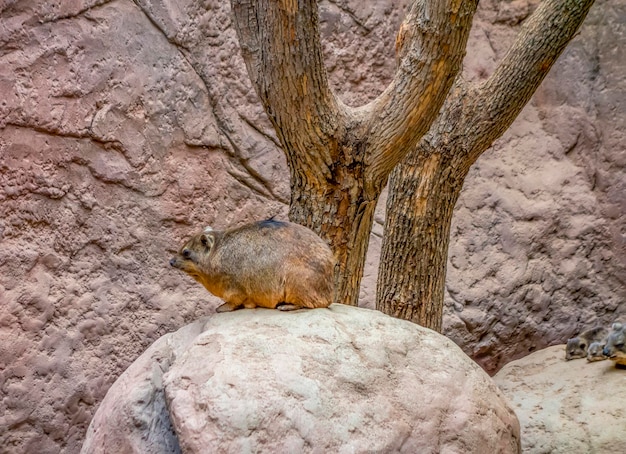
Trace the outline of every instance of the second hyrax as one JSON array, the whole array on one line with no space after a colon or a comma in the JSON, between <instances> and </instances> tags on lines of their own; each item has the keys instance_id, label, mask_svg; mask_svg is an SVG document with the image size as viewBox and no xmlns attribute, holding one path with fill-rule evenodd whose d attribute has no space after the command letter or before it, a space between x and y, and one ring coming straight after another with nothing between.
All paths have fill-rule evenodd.
<instances>
[{"instance_id":1,"label":"second hyrax","mask_svg":"<svg viewBox=\"0 0 626 454\"><path fill-rule=\"evenodd\" d=\"M603 349L605 345L604 342L593 342L588 346L587 357L587 361L594 362L608 359L608 357L603 354Z\"/></svg>"},{"instance_id":2,"label":"second hyrax","mask_svg":"<svg viewBox=\"0 0 626 454\"><path fill-rule=\"evenodd\" d=\"M222 231L208 228L190 238L170 261L171 266L186 272L205 287L209 292L224 300L224 304L217 308L217 312L225 312L245 308L263 307L284 310L328 307L334 300L334 257L328 245L311 230L298 224L270 219Z\"/></svg>"},{"instance_id":3,"label":"second hyrax","mask_svg":"<svg viewBox=\"0 0 626 454\"><path fill-rule=\"evenodd\" d=\"M587 357L588 347L594 342L604 343L608 335L608 330L601 326L599 326L583 332L574 338L568 339L566 347L566 360L569 360Z\"/></svg>"}]
</instances>

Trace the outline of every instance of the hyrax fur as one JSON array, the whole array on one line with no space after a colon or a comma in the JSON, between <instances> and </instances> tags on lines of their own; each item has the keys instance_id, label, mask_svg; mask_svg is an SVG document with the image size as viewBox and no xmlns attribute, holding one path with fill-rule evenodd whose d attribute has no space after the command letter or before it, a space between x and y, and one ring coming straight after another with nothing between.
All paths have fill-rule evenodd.
<instances>
[{"instance_id":1,"label":"hyrax fur","mask_svg":"<svg viewBox=\"0 0 626 454\"><path fill-rule=\"evenodd\" d=\"M626 368L626 326L621 323L614 323L612 326L612 330L609 335L605 346L603 350L603 354L615 362L617 367Z\"/></svg>"},{"instance_id":2,"label":"hyrax fur","mask_svg":"<svg viewBox=\"0 0 626 454\"><path fill-rule=\"evenodd\" d=\"M603 349L605 345L605 341L600 342L593 342L589 345L587 355L587 361L594 362L608 359L603 353Z\"/></svg>"},{"instance_id":3,"label":"hyrax fur","mask_svg":"<svg viewBox=\"0 0 626 454\"><path fill-rule=\"evenodd\" d=\"M599 342L604 344L608 335L608 330L603 327L596 327L583 332L576 337L568 339L566 347L566 360L569 360L587 357L588 349L589 345L594 342Z\"/></svg>"},{"instance_id":4,"label":"hyrax fur","mask_svg":"<svg viewBox=\"0 0 626 454\"><path fill-rule=\"evenodd\" d=\"M244 308L262 307L283 310L328 307L334 300L334 273L335 259L328 245L310 229L297 224L270 219L222 231L208 228L190 238L170 261L170 265L186 272L213 294L226 302L217 308L217 312L226 312Z\"/></svg>"}]
</instances>

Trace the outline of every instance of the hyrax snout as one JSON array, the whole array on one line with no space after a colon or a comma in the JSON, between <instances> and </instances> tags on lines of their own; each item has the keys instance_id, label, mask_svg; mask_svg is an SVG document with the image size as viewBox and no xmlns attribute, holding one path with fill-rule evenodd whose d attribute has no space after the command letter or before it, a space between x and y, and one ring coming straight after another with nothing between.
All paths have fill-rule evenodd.
<instances>
[{"instance_id":1,"label":"hyrax snout","mask_svg":"<svg viewBox=\"0 0 626 454\"><path fill-rule=\"evenodd\" d=\"M222 231L209 228L191 237L170 261L170 265L187 273L212 293L226 302L217 308L217 312L225 312L243 308L263 307L284 310L327 307L334 301L334 273L335 259L328 245L311 230L298 224L270 219Z\"/></svg>"}]
</instances>

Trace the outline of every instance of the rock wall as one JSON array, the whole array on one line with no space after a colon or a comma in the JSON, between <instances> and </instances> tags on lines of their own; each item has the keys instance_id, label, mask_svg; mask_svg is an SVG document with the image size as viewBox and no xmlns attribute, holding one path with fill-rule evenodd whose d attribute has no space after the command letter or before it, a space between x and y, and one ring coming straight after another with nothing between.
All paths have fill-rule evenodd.
<instances>
[{"instance_id":1,"label":"rock wall","mask_svg":"<svg viewBox=\"0 0 626 454\"><path fill-rule=\"evenodd\" d=\"M477 161L467 178L453 218L449 254L443 331L489 372L495 372L509 361L550 345L562 343L574 334L597 324L609 325L617 319L626 319L626 131L626 50L619 44L626 42L626 1L612 2L597 1L579 32L510 129ZM518 24L529 15L537 1L481 2L470 38L463 77L478 82L490 75L514 38ZM364 304L374 304L376 267L381 241L384 203L379 204L362 298Z\"/></svg>"},{"instance_id":2,"label":"rock wall","mask_svg":"<svg viewBox=\"0 0 626 454\"><path fill-rule=\"evenodd\" d=\"M626 49L620 43L626 42L626 2L600 2L594 5L579 34L566 50L515 124L476 164L469 175L455 213L449 257L445 332L489 371L495 371L509 361L546 346L565 342L571 335L598 324L609 325L618 318L626 318L626 142ZM502 57L511 36L509 25L522 18L523 2L512 2L498 12L484 15L485 29L493 54L486 48L482 64L469 65L470 71L491 70L490 61Z\"/></svg>"},{"instance_id":3,"label":"rock wall","mask_svg":"<svg viewBox=\"0 0 626 454\"><path fill-rule=\"evenodd\" d=\"M286 216L289 195L288 172L275 135L249 83L229 16L228 2L79 0L71 2L4 2L0 8L0 426L0 446L9 452L77 452L94 409L115 379L154 340L213 310L218 302L187 277L168 269L168 257L187 233L201 225L223 226L273 215ZM490 372L538 347L561 342L580 328L596 321L608 322L625 313L626 249L624 234L626 97L626 1L597 1L580 33L510 131L476 165L466 182L452 230L444 332ZM320 6L325 55L334 88L348 104L365 103L380 92L392 75L394 38L406 1L323 1ZM465 77L477 80L488 76L536 1L491 2L481 1L466 60ZM362 305L373 305L383 211L379 206L362 293Z\"/></svg>"}]
</instances>

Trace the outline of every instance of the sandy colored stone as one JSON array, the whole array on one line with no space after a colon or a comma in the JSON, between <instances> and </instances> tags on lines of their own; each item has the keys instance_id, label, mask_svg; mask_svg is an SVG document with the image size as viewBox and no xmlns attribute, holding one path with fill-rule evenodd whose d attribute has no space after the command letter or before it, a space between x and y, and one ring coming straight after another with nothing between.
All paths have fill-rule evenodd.
<instances>
[{"instance_id":1,"label":"sandy colored stone","mask_svg":"<svg viewBox=\"0 0 626 454\"><path fill-rule=\"evenodd\" d=\"M187 453L299 452L306 453L326 452L349 453L379 452L436 453L519 453L519 426L515 415L489 376L448 339L434 332L374 311L334 304L330 309L303 310L287 313L263 309L245 310L215 315L162 338L134 363L111 388L93 420L82 452L92 454L112 452L113 447L125 445L127 453L166 452L155 448L154 440L168 433L162 421L171 421L181 451ZM151 405L145 410L146 402L163 402L168 405Z\"/></svg>"},{"instance_id":2,"label":"sandy colored stone","mask_svg":"<svg viewBox=\"0 0 626 454\"><path fill-rule=\"evenodd\" d=\"M169 369L178 356L182 354L202 331L208 317L204 317L191 324L160 338L145 351L114 383L101 403L89 426L81 452L85 454L98 453L112 453L173 454L181 452L177 436L172 427L163 392L163 373Z\"/></svg>"},{"instance_id":3,"label":"sandy colored stone","mask_svg":"<svg viewBox=\"0 0 626 454\"><path fill-rule=\"evenodd\" d=\"M615 368L614 363L608 360L590 363L583 359L565 361L565 345L556 345L534 353L508 364L494 376L494 380L512 403L522 428L522 447L525 454L551 453L555 454L576 453L616 453L626 452L626 396L623 391L626 385L626 370Z\"/></svg>"}]
</instances>

